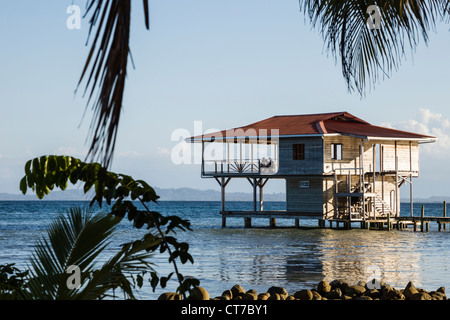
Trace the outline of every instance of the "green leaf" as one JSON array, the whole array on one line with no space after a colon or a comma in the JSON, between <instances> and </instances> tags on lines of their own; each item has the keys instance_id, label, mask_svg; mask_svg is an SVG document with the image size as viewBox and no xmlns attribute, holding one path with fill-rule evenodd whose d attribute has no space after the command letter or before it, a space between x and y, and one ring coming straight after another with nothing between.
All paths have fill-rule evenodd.
<instances>
[{"instance_id":1,"label":"green leaf","mask_svg":"<svg viewBox=\"0 0 450 320\"><path fill-rule=\"evenodd\" d=\"M143 284L143 279L142 275L138 274L140 275L137 275L136 279L137 285L139 288L142 288Z\"/></svg>"},{"instance_id":2,"label":"green leaf","mask_svg":"<svg viewBox=\"0 0 450 320\"><path fill-rule=\"evenodd\" d=\"M152 288L153 288L153 292L154 292L158 284L159 280L159 278L156 272L152 272L150 273L151 277L149 280Z\"/></svg>"},{"instance_id":3,"label":"green leaf","mask_svg":"<svg viewBox=\"0 0 450 320\"><path fill-rule=\"evenodd\" d=\"M22 178L20 182L20 188L21 192L25 195L27 191L28 186L27 185L27 180L26 176Z\"/></svg>"}]
</instances>

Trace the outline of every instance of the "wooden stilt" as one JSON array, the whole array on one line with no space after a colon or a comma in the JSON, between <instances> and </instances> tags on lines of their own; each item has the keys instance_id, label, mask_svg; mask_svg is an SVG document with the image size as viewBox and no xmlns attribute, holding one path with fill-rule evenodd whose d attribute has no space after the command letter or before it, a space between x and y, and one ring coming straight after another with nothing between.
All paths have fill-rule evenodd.
<instances>
[{"instance_id":1,"label":"wooden stilt","mask_svg":"<svg viewBox=\"0 0 450 320\"><path fill-rule=\"evenodd\" d=\"M300 219L296 218L295 221L295 227L298 228L300 227Z\"/></svg>"},{"instance_id":2,"label":"wooden stilt","mask_svg":"<svg viewBox=\"0 0 450 320\"><path fill-rule=\"evenodd\" d=\"M446 201L444 201L443 204L443 217L446 218L447 212ZM443 229L446 230L446 223L443 224Z\"/></svg>"},{"instance_id":3,"label":"wooden stilt","mask_svg":"<svg viewBox=\"0 0 450 320\"><path fill-rule=\"evenodd\" d=\"M260 200L259 198L260 206L260 211L263 211L263 189L265 185L269 179L270 178L266 178L265 180L262 178L261 177L258 184L260 192Z\"/></svg>"},{"instance_id":4,"label":"wooden stilt","mask_svg":"<svg viewBox=\"0 0 450 320\"><path fill-rule=\"evenodd\" d=\"M270 227L274 228L275 226L276 228L276 219L274 218L270 218Z\"/></svg>"},{"instance_id":5,"label":"wooden stilt","mask_svg":"<svg viewBox=\"0 0 450 320\"><path fill-rule=\"evenodd\" d=\"M318 222L318 227L323 228L325 227L325 220L323 219L319 219Z\"/></svg>"},{"instance_id":6,"label":"wooden stilt","mask_svg":"<svg viewBox=\"0 0 450 320\"><path fill-rule=\"evenodd\" d=\"M257 179L254 179L252 184L253 188L253 210L256 211L257 211Z\"/></svg>"},{"instance_id":7,"label":"wooden stilt","mask_svg":"<svg viewBox=\"0 0 450 320\"><path fill-rule=\"evenodd\" d=\"M251 228L251 218L244 218L244 224L245 228Z\"/></svg>"},{"instance_id":8,"label":"wooden stilt","mask_svg":"<svg viewBox=\"0 0 450 320\"><path fill-rule=\"evenodd\" d=\"M222 221L222 227L226 227L226 218L224 214L223 214L225 210L225 189L231 178L227 178L226 180L223 176L220 181L217 177L215 178L221 188L221 203Z\"/></svg>"},{"instance_id":9,"label":"wooden stilt","mask_svg":"<svg viewBox=\"0 0 450 320\"><path fill-rule=\"evenodd\" d=\"M422 205L421 214L421 232L422 232L426 231L424 229L424 205Z\"/></svg>"}]
</instances>

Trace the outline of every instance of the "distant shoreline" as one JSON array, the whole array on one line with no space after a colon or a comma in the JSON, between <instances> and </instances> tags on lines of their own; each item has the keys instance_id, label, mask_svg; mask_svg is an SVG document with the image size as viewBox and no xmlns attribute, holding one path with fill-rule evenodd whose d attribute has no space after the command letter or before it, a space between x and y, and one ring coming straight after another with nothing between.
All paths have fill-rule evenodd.
<instances>
[{"instance_id":1,"label":"distant shoreline","mask_svg":"<svg viewBox=\"0 0 450 320\"><path fill-rule=\"evenodd\" d=\"M191 188L172 188L166 189L158 188L154 188L156 192L160 197L159 201L208 201L215 202L220 201L220 191L216 190L202 190ZM52 192L41 201L90 201L94 195L91 192L86 196L82 190L74 189L70 189L64 191L56 190ZM35 194L31 192L24 195L20 194L0 193L0 201L40 201ZM226 194L226 201L247 201L251 202L253 198L252 193L238 192L230 192ZM450 196L434 196L427 198L414 198L413 203L441 203L447 200L450 204ZM285 194L280 192L281 193L264 193L264 201L285 202ZM403 197L400 202L405 203L409 203L409 199Z\"/></svg>"}]
</instances>

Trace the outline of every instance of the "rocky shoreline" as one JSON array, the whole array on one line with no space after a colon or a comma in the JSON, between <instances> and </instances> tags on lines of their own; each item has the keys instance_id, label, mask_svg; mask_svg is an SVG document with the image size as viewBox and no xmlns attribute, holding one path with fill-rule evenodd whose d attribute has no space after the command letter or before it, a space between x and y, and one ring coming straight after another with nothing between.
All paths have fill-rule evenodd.
<instances>
[{"instance_id":1,"label":"rocky shoreline","mask_svg":"<svg viewBox=\"0 0 450 320\"><path fill-rule=\"evenodd\" d=\"M252 289L246 291L241 285L237 284L230 289L224 291L221 296L211 297L206 289L202 287L196 287L190 293L188 300L447 300L445 292L445 287L441 287L434 291L427 291L423 289L415 287L413 283L409 282L404 289L397 289L385 283L379 283L374 280L367 283L350 284L339 280L334 280L330 282L324 281L319 282L315 288L311 289L305 289L291 293L282 287L271 287L265 292L259 293ZM160 295L158 300L181 300L181 295L173 292L167 292Z\"/></svg>"}]
</instances>

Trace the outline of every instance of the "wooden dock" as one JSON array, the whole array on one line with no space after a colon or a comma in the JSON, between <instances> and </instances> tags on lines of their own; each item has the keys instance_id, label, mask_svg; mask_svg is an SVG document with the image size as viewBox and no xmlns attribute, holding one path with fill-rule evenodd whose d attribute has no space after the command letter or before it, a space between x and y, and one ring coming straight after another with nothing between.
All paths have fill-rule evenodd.
<instances>
[{"instance_id":1,"label":"wooden dock","mask_svg":"<svg viewBox=\"0 0 450 320\"><path fill-rule=\"evenodd\" d=\"M221 211L222 219L222 227L226 227L226 222L227 218L244 218L244 227L249 228L252 226L252 219L257 218L262 218L269 219L269 227L276 227L276 219L294 219L296 228L299 228L301 219L309 218L310 219L317 219L318 223L316 228L326 228L328 223L328 227L332 229L352 229L354 224L358 225L360 229L375 230L402 230L412 226L414 231L428 232L430 223L435 222L438 226L438 231L446 230L448 222L450 224L450 217L446 217L446 210L444 209L443 216L424 216L424 207L422 206L421 216L409 216L411 217L402 216L392 217L388 214L386 217L374 219L324 219L320 216L315 216L307 213L295 212L288 212L283 210L261 211Z\"/></svg>"}]
</instances>

